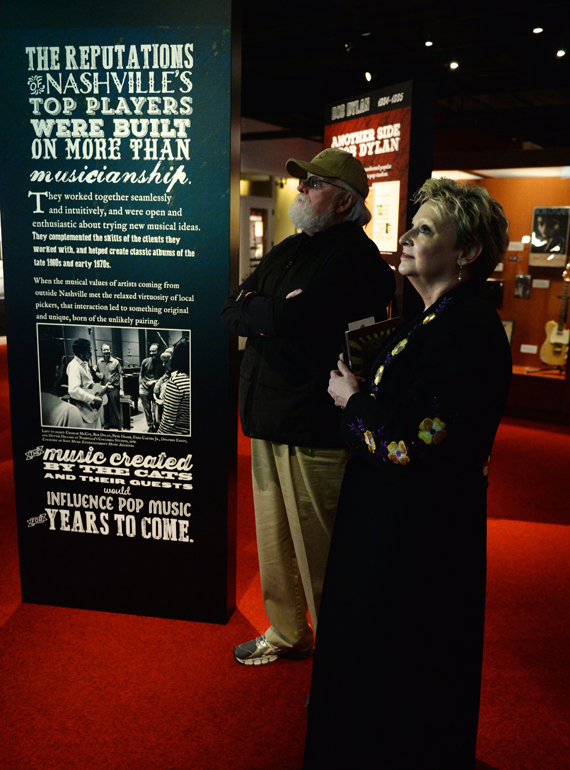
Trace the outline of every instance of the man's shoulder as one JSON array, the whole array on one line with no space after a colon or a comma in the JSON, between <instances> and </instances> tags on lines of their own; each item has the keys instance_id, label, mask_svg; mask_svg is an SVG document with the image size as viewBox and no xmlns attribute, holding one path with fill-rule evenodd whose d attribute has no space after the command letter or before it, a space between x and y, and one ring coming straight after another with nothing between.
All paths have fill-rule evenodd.
<instances>
[{"instance_id":1,"label":"man's shoulder","mask_svg":"<svg viewBox=\"0 0 570 770\"><path fill-rule=\"evenodd\" d=\"M325 231L328 235L327 242L324 246L323 253L328 254L337 264L350 265L359 270L372 270L374 274L378 274L386 276L393 274L387 262L383 258L376 244L365 232L362 226L352 223L341 223L341 225L334 226Z\"/></svg>"},{"instance_id":2,"label":"man's shoulder","mask_svg":"<svg viewBox=\"0 0 570 770\"><path fill-rule=\"evenodd\" d=\"M309 237L305 234L296 232L286 237L272 248L268 253L265 259L269 258L273 255L279 254L281 252L297 246L304 240L305 240Z\"/></svg>"},{"instance_id":3,"label":"man's shoulder","mask_svg":"<svg viewBox=\"0 0 570 770\"><path fill-rule=\"evenodd\" d=\"M360 250L365 249L373 253L379 254L378 248L365 232L363 227L353 222L342 222L328 228L320 234L316 234L319 238L320 243L326 248L335 248L340 250L357 248Z\"/></svg>"},{"instance_id":4,"label":"man's shoulder","mask_svg":"<svg viewBox=\"0 0 570 770\"><path fill-rule=\"evenodd\" d=\"M74 405L61 399L55 395L42 390L41 394L42 410L43 416L47 423L61 427L83 427L83 420L80 410Z\"/></svg>"},{"instance_id":5,"label":"man's shoulder","mask_svg":"<svg viewBox=\"0 0 570 770\"><path fill-rule=\"evenodd\" d=\"M378 248L373 240L368 235L365 231L364 227L352 222L341 223L339 230L340 234L347 240L353 240L367 244L378 252Z\"/></svg>"}]
</instances>

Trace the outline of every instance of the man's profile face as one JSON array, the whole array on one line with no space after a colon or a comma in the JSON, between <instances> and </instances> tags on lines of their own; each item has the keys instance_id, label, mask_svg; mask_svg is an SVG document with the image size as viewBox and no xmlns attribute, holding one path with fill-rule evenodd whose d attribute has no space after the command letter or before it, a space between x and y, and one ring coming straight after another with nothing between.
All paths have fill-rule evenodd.
<instances>
[{"instance_id":1,"label":"man's profile face","mask_svg":"<svg viewBox=\"0 0 570 770\"><path fill-rule=\"evenodd\" d=\"M82 361L87 362L90 360L91 356L91 347L89 344L89 346L85 348L79 353L79 357Z\"/></svg>"},{"instance_id":2,"label":"man's profile face","mask_svg":"<svg viewBox=\"0 0 570 770\"><path fill-rule=\"evenodd\" d=\"M152 344L149 349L149 353L150 357L154 359L157 357L158 351L158 347L156 344Z\"/></svg>"},{"instance_id":3,"label":"man's profile face","mask_svg":"<svg viewBox=\"0 0 570 770\"><path fill-rule=\"evenodd\" d=\"M336 218L335 206L333 202L340 189L330 185L320 188L308 188L301 179L297 188L298 193L288 213L295 227L310 233L322 231L335 224Z\"/></svg>"},{"instance_id":4,"label":"man's profile face","mask_svg":"<svg viewBox=\"0 0 570 770\"><path fill-rule=\"evenodd\" d=\"M297 188L299 194L296 199L301 201L302 206L309 206L316 215L321 215L327 213L331 208L335 196L339 191L338 187L331 186L327 186L320 188L308 188L301 179Z\"/></svg>"}]
</instances>

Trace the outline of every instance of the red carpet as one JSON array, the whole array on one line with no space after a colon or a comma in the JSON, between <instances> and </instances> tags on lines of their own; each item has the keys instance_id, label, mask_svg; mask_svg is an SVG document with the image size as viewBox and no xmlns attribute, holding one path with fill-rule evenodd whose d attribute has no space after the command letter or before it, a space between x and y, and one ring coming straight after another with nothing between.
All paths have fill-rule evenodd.
<instances>
[{"instance_id":1,"label":"red carpet","mask_svg":"<svg viewBox=\"0 0 570 770\"><path fill-rule=\"evenodd\" d=\"M277 761L282 770L300 769L306 720L304 702L309 685L311 662L281 661L258 670L236 665L231 655L232 647L264 630L265 620L260 596L249 475L249 442L239 439L238 608L226 627L32 605L20 603L7 399L5 347L0 347L0 481L2 492L0 555L0 769L7 770L260 770ZM569 656L570 518L566 501L570 433L568 429L506 419L500 429L491 470L488 613L477 770L563 770L570 767L570 673Z\"/></svg>"}]
</instances>

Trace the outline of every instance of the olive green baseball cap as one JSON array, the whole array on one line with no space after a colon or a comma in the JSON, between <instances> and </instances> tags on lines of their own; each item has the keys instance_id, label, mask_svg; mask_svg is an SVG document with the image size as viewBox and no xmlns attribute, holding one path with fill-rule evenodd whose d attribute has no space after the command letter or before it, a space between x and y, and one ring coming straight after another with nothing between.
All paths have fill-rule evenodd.
<instances>
[{"instance_id":1,"label":"olive green baseball cap","mask_svg":"<svg viewBox=\"0 0 570 770\"><path fill-rule=\"evenodd\" d=\"M301 179L305 179L309 173L324 177L334 177L346 182L360 192L365 199L369 192L368 178L362 163L349 152L335 148L329 148L322 151L309 162L289 159L286 165L287 171L291 176Z\"/></svg>"}]
</instances>

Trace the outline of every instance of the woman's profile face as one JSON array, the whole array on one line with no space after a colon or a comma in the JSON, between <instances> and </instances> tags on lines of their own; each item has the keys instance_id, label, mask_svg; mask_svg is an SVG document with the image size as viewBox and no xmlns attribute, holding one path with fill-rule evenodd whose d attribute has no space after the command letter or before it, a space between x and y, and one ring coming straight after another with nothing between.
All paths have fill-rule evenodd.
<instances>
[{"instance_id":1,"label":"woman's profile face","mask_svg":"<svg viewBox=\"0 0 570 770\"><path fill-rule=\"evenodd\" d=\"M419 277L423 282L428 284L457 279L459 269L457 261L462 252L455 248L455 230L451 220L447 217L442 218L429 200L420 207L412 222L412 228L399 239L403 248L399 269L400 274L410 277Z\"/></svg>"}]
</instances>

